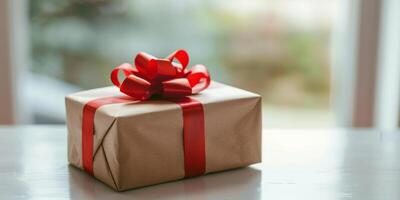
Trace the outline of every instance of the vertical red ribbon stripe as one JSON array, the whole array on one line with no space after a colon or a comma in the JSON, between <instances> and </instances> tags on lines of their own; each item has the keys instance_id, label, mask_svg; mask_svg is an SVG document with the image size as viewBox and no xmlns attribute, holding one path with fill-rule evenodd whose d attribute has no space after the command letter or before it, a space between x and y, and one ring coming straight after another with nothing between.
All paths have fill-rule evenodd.
<instances>
[{"instance_id":1,"label":"vertical red ribbon stripe","mask_svg":"<svg viewBox=\"0 0 400 200\"><path fill-rule=\"evenodd\" d=\"M203 105L198 101L192 98L188 97L183 98L178 100L172 100L176 103L181 106L182 110L183 118L183 137L184 155L185 173L185 177L191 177L201 175L205 173L206 162L205 147L205 125Z\"/></svg>"},{"instance_id":2,"label":"vertical red ribbon stripe","mask_svg":"<svg viewBox=\"0 0 400 200\"><path fill-rule=\"evenodd\" d=\"M183 137L184 161L185 177L190 177L200 175L205 173L205 167L206 163L205 156L205 127L204 112L202 104L197 100L187 97L177 100L170 100L176 103L182 108L183 122ZM98 108L104 105L117 103L134 102L133 98L129 97L106 97L93 100L86 103L83 109L82 126L82 157L84 170L93 176L93 147L94 121L95 113Z\"/></svg>"},{"instance_id":3,"label":"vertical red ribbon stripe","mask_svg":"<svg viewBox=\"0 0 400 200\"><path fill-rule=\"evenodd\" d=\"M96 110L100 107L104 105L118 103L131 102L136 101L132 97L124 96L119 97L107 97L96 99L90 101L85 104L83 109L82 124L82 155L83 167L86 172L93 175L93 145L94 125L94 119Z\"/></svg>"}]
</instances>

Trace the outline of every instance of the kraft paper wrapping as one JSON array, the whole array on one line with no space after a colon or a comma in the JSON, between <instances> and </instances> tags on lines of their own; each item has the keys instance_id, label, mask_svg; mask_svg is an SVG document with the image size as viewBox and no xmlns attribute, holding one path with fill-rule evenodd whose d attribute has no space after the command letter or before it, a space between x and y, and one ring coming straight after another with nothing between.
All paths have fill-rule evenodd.
<instances>
[{"instance_id":1,"label":"kraft paper wrapping","mask_svg":"<svg viewBox=\"0 0 400 200\"><path fill-rule=\"evenodd\" d=\"M116 190L120 191L184 178L183 125L182 112L179 105L165 100L149 100L140 102L110 104L102 106L96 111L94 121L94 173L95 177ZM218 83L212 82L210 88L196 95L190 96L203 104L205 120L206 166L206 173L214 172L246 166L255 163L261 162L261 97L253 93ZM76 93L66 97L66 102L68 137L68 159L71 164L83 170L81 142L82 115L83 107L88 101L102 97L117 96L123 96L116 87L105 87Z\"/></svg>"}]
</instances>

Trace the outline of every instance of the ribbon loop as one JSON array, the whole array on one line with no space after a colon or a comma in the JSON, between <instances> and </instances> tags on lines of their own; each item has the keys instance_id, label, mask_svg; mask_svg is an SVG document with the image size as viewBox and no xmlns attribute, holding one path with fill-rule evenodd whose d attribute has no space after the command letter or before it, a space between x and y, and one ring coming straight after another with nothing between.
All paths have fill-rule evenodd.
<instances>
[{"instance_id":1,"label":"ribbon loop","mask_svg":"<svg viewBox=\"0 0 400 200\"><path fill-rule=\"evenodd\" d=\"M110 77L113 84L118 87L120 86L119 77L118 79L119 71L122 71L126 77L134 73L136 69L132 68L132 65L128 63L123 63L112 70Z\"/></svg>"},{"instance_id":2,"label":"ribbon loop","mask_svg":"<svg viewBox=\"0 0 400 200\"><path fill-rule=\"evenodd\" d=\"M115 68L111 73L111 80L114 85L120 88L120 91L138 100L145 100L149 98L153 95L160 95L166 97L182 97L198 93L207 88L211 81L209 73L205 66L199 64L192 67L192 69L188 70L186 68L189 62L189 54L184 50L177 50L164 59L160 59L143 52L139 52L135 58L135 69L130 63L125 63ZM124 80L121 85L118 78L119 70L123 72L125 76Z\"/></svg>"},{"instance_id":3,"label":"ribbon loop","mask_svg":"<svg viewBox=\"0 0 400 200\"><path fill-rule=\"evenodd\" d=\"M188 80L189 79L183 78L177 78L179 79L174 79L166 81L165 81L162 83L163 93L164 96L172 98L174 97L178 97L187 96L192 94L192 89Z\"/></svg>"},{"instance_id":4,"label":"ribbon loop","mask_svg":"<svg viewBox=\"0 0 400 200\"><path fill-rule=\"evenodd\" d=\"M142 100L146 99L150 97L151 93L150 94L151 83L146 80L134 75L130 75L125 79L120 87L120 91L138 100Z\"/></svg>"},{"instance_id":5,"label":"ribbon loop","mask_svg":"<svg viewBox=\"0 0 400 200\"><path fill-rule=\"evenodd\" d=\"M204 65L199 65L199 64L192 67L191 72L188 76L187 78L192 88L192 93L197 93L207 88L210 84L211 80L209 74L209 73Z\"/></svg>"},{"instance_id":6,"label":"ribbon loop","mask_svg":"<svg viewBox=\"0 0 400 200\"><path fill-rule=\"evenodd\" d=\"M182 65L180 66L176 66L180 68L182 73L183 73L187 66L189 62L189 57L188 53L184 50L178 50L167 56L168 61L169 59L171 63L172 61L173 63L174 59L178 60L178 62Z\"/></svg>"}]
</instances>

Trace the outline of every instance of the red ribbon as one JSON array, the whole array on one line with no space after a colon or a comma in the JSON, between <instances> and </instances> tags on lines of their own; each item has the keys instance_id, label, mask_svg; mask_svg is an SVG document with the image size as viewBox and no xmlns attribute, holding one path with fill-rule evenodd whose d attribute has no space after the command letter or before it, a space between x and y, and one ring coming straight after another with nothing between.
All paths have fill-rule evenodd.
<instances>
[{"instance_id":1,"label":"red ribbon","mask_svg":"<svg viewBox=\"0 0 400 200\"><path fill-rule=\"evenodd\" d=\"M83 110L82 127L82 157L84 170L93 175L93 146L94 124L94 118L96 110L103 105L149 99L150 97L158 95L181 106L183 117L183 133L184 161L185 177L190 177L204 174L205 170L205 133L204 112L202 104L198 101L192 98L186 96L197 93L207 88L210 83L210 76L205 66L201 65L195 65L189 70L186 69L190 58L185 50L177 50L165 59L158 59L148 54L141 52L135 58L135 69L130 64L126 63L116 67L111 73L111 80L113 84L120 88L120 91L131 97L108 97L96 99L86 103ZM118 74L120 70L124 73L125 79L121 85L118 79ZM174 62L176 59L179 63Z\"/></svg>"},{"instance_id":2,"label":"red ribbon","mask_svg":"<svg viewBox=\"0 0 400 200\"><path fill-rule=\"evenodd\" d=\"M135 58L135 64L136 68L133 68L131 64L125 63L115 68L111 74L111 80L114 85L120 88L120 91L138 100L145 100L154 95L160 95L164 97L171 97L176 98L191 95L199 92L207 88L210 83L210 76L205 66L200 64L193 66L189 71L186 68L189 62L189 57L186 51L182 50L178 50L163 59L159 59L141 51ZM121 85L118 78L119 70L123 72L125 76L124 80ZM173 62L175 59L180 63Z\"/></svg>"},{"instance_id":3,"label":"red ribbon","mask_svg":"<svg viewBox=\"0 0 400 200\"><path fill-rule=\"evenodd\" d=\"M205 173L205 168L205 131L204 112L202 104L198 101L189 97L185 97L181 99L172 100L176 103L180 105L182 109L183 119L183 137L185 177L191 177L200 175Z\"/></svg>"},{"instance_id":4,"label":"red ribbon","mask_svg":"<svg viewBox=\"0 0 400 200\"><path fill-rule=\"evenodd\" d=\"M89 174L93 175L93 145L94 125L94 119L95 113L97 109L104 105L111 104L128 102L132 102L134 100L129 97L105 97L90 101L86 103L83 109L82 124L82 154L83 166L84 170L88 172Z\"/></svg>"}]
</instances>

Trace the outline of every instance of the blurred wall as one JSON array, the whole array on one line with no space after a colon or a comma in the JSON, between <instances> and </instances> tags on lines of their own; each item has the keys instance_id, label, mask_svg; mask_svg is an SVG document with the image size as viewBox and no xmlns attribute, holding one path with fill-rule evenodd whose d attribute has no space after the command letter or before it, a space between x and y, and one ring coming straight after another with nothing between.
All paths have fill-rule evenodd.
<instances>
[{"instance_id":1,"label":"blurred wall","mask_svg":"<svg viewBox=\"0 0 400 200\"><path fill-rule=\"evenodd\" d=\"M8 0L2 0L0 3L0 65L0 124L10 124L15 123L15 114L14 110L15 94L13 78L14 74L12 70L11 51L11 32L9 31L10 23L9 15L10 13Z\"/></svg>"}]
</instances>

